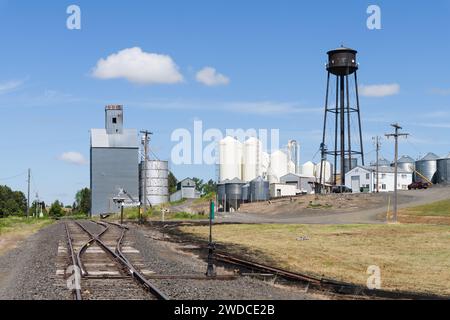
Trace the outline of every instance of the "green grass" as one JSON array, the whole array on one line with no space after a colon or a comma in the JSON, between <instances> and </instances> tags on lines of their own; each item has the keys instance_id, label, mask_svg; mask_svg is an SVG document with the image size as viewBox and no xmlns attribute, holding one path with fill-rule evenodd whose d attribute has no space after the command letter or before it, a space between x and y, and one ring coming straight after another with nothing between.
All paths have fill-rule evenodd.
<instances>
[{"instance_id":1,"label":"green grass","mask_svg":"<svg viewBox=\"0 0 450 320\"><path fill-rule=\"evenodd\" d=\"M403 215L404 214L416 216L435 216L450 217L450 199L446 200L445 200L429 204L423 205L402 210Z\"/></svg>"},{"instance_id":2,"label":"green grass","mask_svg":"<svg viewBox=\"0 0 450 320\"><path fill-rule=\"evenodd\" d=\"M199 204L208 203L212 200L215 200L216 198L216 194L215 192L211 192L201 197L202 198L195 199L193 203L195 204Z\"/></svg>"},{"instance_id":3,"label":"green grass","mask_svg":"<svg viewBox=\"0 0 450 320\"><path fill-rule=\"evenodd\" d=\"M205 215L193 214L186 212L176 212L178 213L168 214L167 213L166 218L170 220L198 220L205 219L208 217Z\"/></svg>"},{"instance_id":4,"label":"green grass","mask_svg":"<svg viewBox=\"0 0 450 320\"><path fill-rule=\"evenodd\" d=\"M41 219L21 217L13 216L12 216L4 218L0 218L0 234L1 234L21 228L25 226L33 225L37 225L41 224L43 226L50 224L54 221L53 220L48 218L41 218Z\"/></svg>"},{"instance_id":5,"label":"green grass","mask_svg":"<svg viewBox=\"0 0 450 320\"><path fill-rule=\"evenodd\" d=\"M173 206L178 205L185 203L187 199L184 198L177 201L171 202L169 202L169 205Z\"/></svg>"}]
</instances>

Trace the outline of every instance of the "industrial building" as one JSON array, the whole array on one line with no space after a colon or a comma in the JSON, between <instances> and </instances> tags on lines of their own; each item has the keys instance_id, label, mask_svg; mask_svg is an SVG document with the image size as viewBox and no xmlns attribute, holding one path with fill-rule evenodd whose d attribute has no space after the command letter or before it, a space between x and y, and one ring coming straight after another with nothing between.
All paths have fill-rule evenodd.
<instances>
[{"instance_id":1,"label":"industrial building","mask_svg":"<svg viewBox=\"0 0 450 320\"><path fill-rule=\"evenodd\" d=\"M196 185L194 180L190 178L186 178L178 183L177 186L177 191L171 195L170 196L170 201L173 202L179 201L183 199L195 199L200 198L201 194L197 189L196 191Z\"/></svg>"},{"instance_id":2,"label":"industrial building","mask_svg":"<svg viewBox=\"0 0 450 320\"><path fill-rule=\"evenodd\" d=\"M345 181L348 188L352 189L353 193L368 192L373 192L377 191L377 171L376 167L368 167L358 166L347 172ZM395 183L394 185L395 169L396 168L383 166L378 169L379 192L390 192L394 191ZM398 183L397 189L404 190L408 190L408 186L413 182L413 173L402 169L398 169L398 173L397 175L398 179L397 183Z\"/></svg>"},{"instance_id":3,"label":"industrial building","mask_svg":"<svg viewBox=\"0 0 450 320\"><path fill-rule=\"evenodd\" d=\"M138 170L138 153L139 149L137 129L123 129L123 107L120 105L111 105L105 107L105 129L91 129L90 165L90 186L92 194L91 199L91 215L97 215L106 214L119 212L120 209L113 199L124 189L133 199L138 199L139 195L138 188L139 171Z\"/></svg>"}]
</instances>

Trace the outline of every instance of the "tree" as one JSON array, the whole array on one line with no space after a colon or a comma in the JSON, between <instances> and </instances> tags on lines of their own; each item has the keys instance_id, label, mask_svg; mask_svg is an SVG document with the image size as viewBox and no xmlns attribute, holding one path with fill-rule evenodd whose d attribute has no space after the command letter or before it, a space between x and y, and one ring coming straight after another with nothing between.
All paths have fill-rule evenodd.
<instances>
[{"instance_id":1,"label":"tree","mask_svg":"<svg viewBox=\"0 0 450 320\"><path fill-rule=\"evenodd\" d=\"M196 188L196 190L200 191L202 194L203 192L204 183L203 180L195 177L191 179L195 182Z\"/></svg>"},{"instance_id":2,"label":"tree","mask_svg":"<svg viewBox=\"0 0 450 320\"><path fill-rule=\"evenodd\" d=\"M18 191L14 191L7 186L0 186L0 216L17 215L24 215L26 211L27 207L27 200L25 196L22 192Z\"/></svg>"},{"instance_id":3,"label":"tree","mask_svg":"<svg viewBox=\"0 0 450 320\"><path fill-rule=\"evenodd\" d=\"M73 212L89 215L91 208L91 192L89 188L85 188L80 190L76 193L75 200L75 202L73 206L72 205Z\"/></svg>"},{"instance_id":4,"label":"tree","mask_svg":"<svg viewBox=\"0 0 450 320\"><path fill-rule=\"evenodd\" d=\"M217 192L217 183L211 179L207 182L207 183L202 186L203 193L206 194L210 194L216 192Z\"/></svg>"},{"instance_id":5,"label":"tree","mask_svg":"<svg viewBox=\"0 0 450 320\"><path fill-rule=\"evenodd\" d=\"M49 212L49 215L52 217L60 217L64 215L63 204L57 200L51 205Z\"/></svg>"},{"instance_id":6,"label":"tree","mask_svg":"<svg viewBox=\"0 0 450 320\"><path fill-rule=\"evenodd\" d=\"M171 194L176 192L177 191L177 187L178 181L175 176L174 176L172 172L169 171L168 179L169 189L169 193Z\"/></svg>"}]
</instances>

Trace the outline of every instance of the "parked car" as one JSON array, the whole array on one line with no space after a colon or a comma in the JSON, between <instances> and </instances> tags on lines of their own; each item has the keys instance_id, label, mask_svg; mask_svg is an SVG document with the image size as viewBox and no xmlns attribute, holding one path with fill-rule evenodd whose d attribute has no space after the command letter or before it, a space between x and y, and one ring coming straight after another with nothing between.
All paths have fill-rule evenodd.
<instances>
[{"instance_id":1,"label":"parked car","mask_svg":"<svg viewBox=\"0 0 450 320\"><path fill-rule=\"evenodd\" d=\"M428 189L430 187L429 183L419 182L414 182L408 186L408 190L426 189Z\"/></svg>"},{"instance_id":2,"label":"parked car","mask_svg":"<svg viewBox=\"0 0 450 320\"><path fill-rule=\"evenodd\" d=\"M347 187L348 186L342 185L338 185L340 186L334 186L332 189L332 193L352 193L352 189Z\"/></svg>"}]
</instances>

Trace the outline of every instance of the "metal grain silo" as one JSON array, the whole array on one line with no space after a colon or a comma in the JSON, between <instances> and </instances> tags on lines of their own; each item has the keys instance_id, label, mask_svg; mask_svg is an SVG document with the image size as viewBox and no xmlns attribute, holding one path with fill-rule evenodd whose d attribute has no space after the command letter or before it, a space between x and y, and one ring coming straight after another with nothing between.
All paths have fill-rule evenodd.
<instances>
[{"instance_id":1,"label":"metal grain silo","mask_svg":"<svg viewBox=\"0 0 450 320\"><path fill-rule=\"evenodd\" d=\"M226 211L237 211L239 208L242 201L242 187L245 183L241 180L236 178L229 181L225 184L225 199Z\"/></svg>"},{"instance_id":2,"label":"metal grain silo","mask_svg":"<svg viewBox=\"0 0 450 320\"><path fill-rule=\"evenodd\" d=\"M309 177L314 177L315 175L315 165L313 162L309 161L302 165L301 175Z\"/></svg>"},{"instance_id":3,"label":"metal grain silo","mask_svg":"<svg viewBox=\"0 0 450 320\"><path fill-rule=\"evenodd\" d=\"M249 201L250 188L250 184L248 183L242 186L242 198L241 198L243 203L245 203Z\"/></svg>"},{"instance_id":4,"label":"metal grain silo","mask_svg":"<svg viewBox=\"0 0 450 320\"><path fill-rule=\"evenodd\" d=\"M405 171L410 172L414 172L415 168L415 162L413 158L408 156L402 156L398 161L398 168ZM391 163L391 166L394 167L395 163Z\"/></svg>"},{"instance_id":5,"label":"metal grain silo","mask_svg":"<svg viewBox=\"0 0 450 320\"><path fill-rule=\"evenodd\" d=\"M437 160L437 183L440 184L450 184L450 154L445 158L444 158Z\"/></svg>"},{"instance_id":6,"label":"metal grain silo","mask_svg":"<svg viewBox=\"0 0 450 320\"><path fill-rule=\"evenodd\" d=\"M169 170L167 161L151 160L147 160L147 175L145 168L145 162L141 162L139 166L140 168L140 200L142 204L144 202L145 186L147 189L147 203L152 206L161 204L169 202L169 191L168 178Z\"/></svg>"},{"instance_id":7,"label":"metal grain silo","mask_svg":"<svg viewBox=\"0 0 450 320\"><path fill-rule=\"evenodd\" d=\"M270 199L270 186L269 181L264 180L262 177L258 177L250 182L250 187L249 200L250 202L257 201L266 201Z\"/></svg>"},{"instance_id":8,"label":"metal grain silo","mask_svg":"<svg viewBox=\"0 0 450 320\"><path fill-rule=\"evenodd\" d=\"M326 183L331 183L333 179L333 166L329 161L325 161L323 162L322 171L322 181ZM320 161L315 167L315 176L318 182L319 180L320 182L321 163Z\"/></svg>"},{"instance_id":9,"label":"metal grain silo","mask_svg":"<svg viewBox=\"0 0 450 320\"><path fill-rule=\"evenodd\" d=\"M436 154L432 153L428 153L426 156L419 160L415 164L415 170L417 171L415 175L415 181L428 183L429 182L436 183L437 161L440 158ZM425 177L426 179L422 178Z\"/></svg>"},{"instance_id":10,"label":"metal grain silo","mask_svg":"<svg viewBox=\"0 0 450 320\"><path fill-rule=\"evenodd\" d=\"M344 161L344 172L346 173L355 168L358 166L358 159L356 158L351 158L353 159L346 158Z\"/></svg>"},{"instance_id":11,"label":"metal grain silo","mask_svg":"<svg viewBox=\"0 0 450 320\"><path fill-rule=\"evenodd\" d=\"M389 167L391 166L391 162L388 160L384 158L379 158L378 163L378 166L381 167ZM371 161L371 166L376 166L377 164L376 160L375 162L374 160L372 163Z\"/></svg>"}]
</instances>

